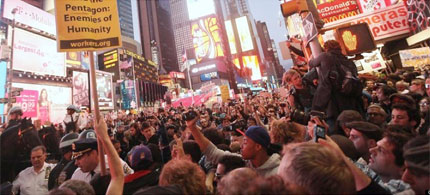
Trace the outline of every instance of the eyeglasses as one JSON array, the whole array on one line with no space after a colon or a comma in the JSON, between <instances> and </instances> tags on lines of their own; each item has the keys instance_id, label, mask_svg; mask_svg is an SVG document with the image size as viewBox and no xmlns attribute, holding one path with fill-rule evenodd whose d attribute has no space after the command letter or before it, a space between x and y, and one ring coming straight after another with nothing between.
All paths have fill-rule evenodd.
<instances>
[{"instance_id":1,"label":"eyeglasses","mask_svg":"<svg viewBox=\"0 0 430 195\"><path fill-rule=\"evenodd\" d=\"M429 106L430 104L430 102L423 102L418 104L421 106Z\"/></svg>"}]
</instances>

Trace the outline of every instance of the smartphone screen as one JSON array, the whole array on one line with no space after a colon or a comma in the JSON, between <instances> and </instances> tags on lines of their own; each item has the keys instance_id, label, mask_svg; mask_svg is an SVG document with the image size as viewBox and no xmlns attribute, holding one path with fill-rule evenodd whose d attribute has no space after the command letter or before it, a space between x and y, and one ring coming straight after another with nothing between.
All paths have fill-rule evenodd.
<instances>
[{"instance_id":1,"label":"smartphone screen","mask_svg":"<svg viewBox=\"0 0 430 195\"><path fill-rule=\"evenodd\" d=\"M321 126L317 125L314 128L314 141L317 142L318 142L318 138L326 139L325 138L325 128Z\"/></svg>"}]
</instances>

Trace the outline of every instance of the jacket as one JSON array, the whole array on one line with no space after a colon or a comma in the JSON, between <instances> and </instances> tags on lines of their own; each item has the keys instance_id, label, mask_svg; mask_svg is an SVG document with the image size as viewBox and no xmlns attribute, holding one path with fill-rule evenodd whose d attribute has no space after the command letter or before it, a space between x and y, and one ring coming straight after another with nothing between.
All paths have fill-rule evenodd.
<instances>
[{"instance_id":1,"label":"jacket","mask_svg":"<svg viewBox=\"0 0 430 195\"><path fill-rule=\"evenodd\" d=\"M318 111L325 112L328 118L336 119L339 114L344 110L355 110L362 114L364 113L363 103L360 97L348 97L343 95L336 90L334 90L331 82L329 78L330 74L334 71L337 72L336 64L340 62L349 69L354 76L358 75L357 69L354 63L346 58L340 51L330 51L322 53L317 57L313 59L309 62L309 67L319 67L318 78L318 85L313 99L312 106L312 110L316 110Z\"/></svg>"}]
</instances>

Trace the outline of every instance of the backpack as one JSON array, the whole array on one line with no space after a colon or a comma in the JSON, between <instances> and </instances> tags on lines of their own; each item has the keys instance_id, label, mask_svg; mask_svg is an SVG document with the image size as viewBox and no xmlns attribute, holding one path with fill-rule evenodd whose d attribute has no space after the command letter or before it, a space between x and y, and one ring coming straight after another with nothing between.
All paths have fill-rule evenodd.
<instances>
[{"instance_id":1,"label":"backpack","mask_svg":"<svg viewBox=\"0 0 430 195\"><path fill-rule=\"evenodd\" d=\"M349 68L347 64L342 64L341 60L340 60L335 56L332 55L332 57L337 60L334 60L338 63L335 63L335 70L331 70L329 76L329 78L332 84L332 87L341 94L348 97L360 97L362 94L363 87L361 82L359 78L354 74L352 69L350 66Z\"/></svg>"}]
</instances>

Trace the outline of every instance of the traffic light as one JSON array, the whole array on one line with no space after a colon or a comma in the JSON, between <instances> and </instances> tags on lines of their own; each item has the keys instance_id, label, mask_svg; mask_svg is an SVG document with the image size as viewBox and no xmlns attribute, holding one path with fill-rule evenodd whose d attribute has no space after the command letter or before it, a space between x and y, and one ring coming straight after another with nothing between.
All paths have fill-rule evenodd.
<instances>
[{"instance_id":1,"label":"traffic light","mask_svg":"<svg viewBox=\"0 0 430 195\"><path fill-rule=\"evenodd\" d=\"M296 13L300 13L306 11L307 11L311 12L314 18L314 21L317 28L320 29L323 27L324 23L321 19L317 9L313 1L314 0L291 0L286 2L285 2L280 5L283 16L286 17L290 16Z\"/></svg>"}]
</instances>

